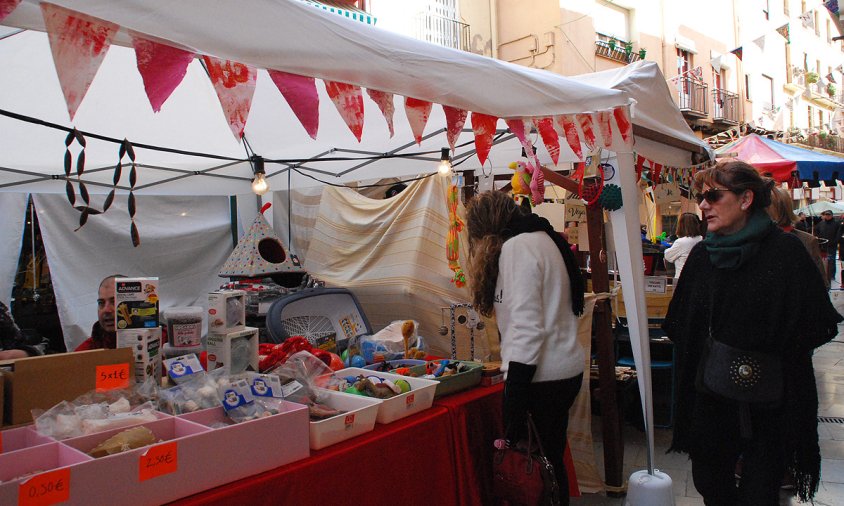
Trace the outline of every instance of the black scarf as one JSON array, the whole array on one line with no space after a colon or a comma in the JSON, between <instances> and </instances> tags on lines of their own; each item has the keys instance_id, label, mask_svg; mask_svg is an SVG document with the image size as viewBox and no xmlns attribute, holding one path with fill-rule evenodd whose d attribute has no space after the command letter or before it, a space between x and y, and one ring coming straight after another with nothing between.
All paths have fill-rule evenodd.
<instances>
[{"instance_id":1,"label":"black scarf","mask_svg":"<svg viewBox=\"0 0 844 506\"><path fill-rule=\"evenodd\" d=\"M543 231L552 239L559 250L565 264L570 281L572 308L573 313L577 316L583 315L584 307L584 301L585 283L570 245L561 234L555 231L548 220L533 213L527 214L520 212L514 214L506 229L501 232L505 240L520 234Z\"/></svg>"}]
</instances>

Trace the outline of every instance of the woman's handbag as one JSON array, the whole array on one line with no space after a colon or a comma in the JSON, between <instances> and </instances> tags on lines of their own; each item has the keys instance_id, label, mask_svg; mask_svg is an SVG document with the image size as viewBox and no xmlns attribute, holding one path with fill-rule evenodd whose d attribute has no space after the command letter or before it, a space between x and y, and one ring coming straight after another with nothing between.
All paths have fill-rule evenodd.
<instances>
[{"instance_id":1,"label":"woman's handbag","mask_svg":"<svg viewBox=\"0 0 844 506\"><path fill-rule=\"evenodd\" d=\"M783 384L782 361L779 356L755 351L746 351L723 343L715 339L710 334L698 371L698 389L735 402L762 405L776 406L781 402L783 394Z\"/></svg>"},{"instance_id":2,"label":"woman's handbag","mask_svg":"<svg viewBox=\"0 0 844 506\"><path fill-rule=\"evenodd\" d=\"M527 416L528 439L526 448L521 443L511 447L496 448L493 461L493 490L496 497L508 501L512 506L521 505L528 506L543 505L556 506L560 504L560 492L553 466L546 456L530 413Z\"/></svg>"}]
</instances>

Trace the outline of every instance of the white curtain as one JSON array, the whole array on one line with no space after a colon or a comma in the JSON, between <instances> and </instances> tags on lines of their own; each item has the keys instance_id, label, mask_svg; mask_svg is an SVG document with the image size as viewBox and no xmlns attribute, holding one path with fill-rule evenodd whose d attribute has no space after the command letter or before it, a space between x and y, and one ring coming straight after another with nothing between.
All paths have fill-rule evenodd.
<instances>
[{"instance_id":1,"label":"white curtain","mask_svg":"<svg viewBox=\"0 0 844 506\"><path fill-rule=\"evenodd\" d=\"M0 300L9 308L11 296L21 250L21 245L28 197L28 193L10 193L0 192L0 245L0 294Z\"/></svg>"},{"instance_id":2,"label":"white curtain","mask_svg":"<svg viewBox=\"0 0 844 506\"><path fill-rule=\"evenodd\" d=\"M286 248L292 253L297 255L307 270L307 254L320 206L324 186L311 187L273 192L273 205L272 210L274 230Z\"/></svg>"},{"instance_id":3,"label":"white curtain","mask_svg":"<svg viewBox=\"0 0 844 506\"><path fill-rule=\"evenodd\" d=\"M118 195L111 209L106 214L90 216L86 224L78 230L79 213L71 208L64 194L36 194L34 199L49 264L66 346L71 351L88 336L97 316L96 300L99 282L106 276L117 273L133 277L152 276L160 278L160 309L176 306L198 305L207 308L207 293L218 288L225 280L216 275L233 249L231 233L229 197L189 196L138 196L135 221L139 230L141 243L137 248L132 246L126 195Z\"/></svg>"}]
</instances>

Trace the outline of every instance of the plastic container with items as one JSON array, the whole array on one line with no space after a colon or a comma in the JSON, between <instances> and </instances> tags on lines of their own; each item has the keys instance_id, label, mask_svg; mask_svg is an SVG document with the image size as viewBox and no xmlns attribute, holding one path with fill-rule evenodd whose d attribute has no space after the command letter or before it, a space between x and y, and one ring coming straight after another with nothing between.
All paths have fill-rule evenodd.
<instances>
[{"instance_id":1,"label":"plastic container with items","mask_svg":"<svg viewBox=\"0 0 844 506\"><path fill-rule=\"evenodd\" d=\"M163 319L166 325L168 343L173 347L179 348L184 347L195 347L201 345L203 317L204 313L203 308L196 306L188 306L184 307L176 307L168 308L163 311Z\"/></svg>"},{"instance_id":2,"label":"plastic container with items","mask_svg":"<svg viewBox=\"0 0 844 506\"><path fill-rule=\"evenodd\" d=\"M423 365L419 365L408 368L400 368L392 372L399 374L432 379L439 382L436 389L435 398L472 388L480 383L483 371L483 364L473 361L443 360L430 361Z\"/></svg>"}]
</instances>

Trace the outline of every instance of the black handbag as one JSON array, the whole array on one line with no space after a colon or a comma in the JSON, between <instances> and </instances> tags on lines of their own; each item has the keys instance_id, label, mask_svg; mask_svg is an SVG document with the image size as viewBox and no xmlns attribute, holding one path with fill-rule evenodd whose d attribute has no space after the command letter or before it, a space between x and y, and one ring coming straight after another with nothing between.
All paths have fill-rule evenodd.
<instances>
[{"instance_id":1,"label":"black handbag","mask_svg":"<svg viewBox=\"0 0 844 506\"><path fill-rule=\"evenodd\" d=\"M560 504L560 492L553 466L546 456L530 413L527 414L527 431L528 437L526 446L523 441L513 446L508 445L502 448L496 447L493 459L493 493L500 500L505 500L513 506L534 506L539 505L556 506Z\"/></svg>"}]
</instances>

